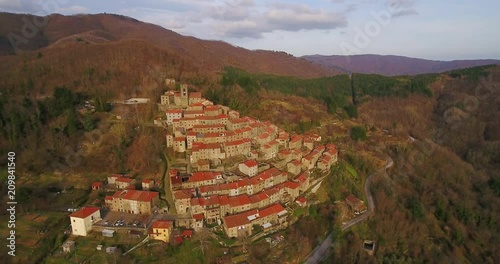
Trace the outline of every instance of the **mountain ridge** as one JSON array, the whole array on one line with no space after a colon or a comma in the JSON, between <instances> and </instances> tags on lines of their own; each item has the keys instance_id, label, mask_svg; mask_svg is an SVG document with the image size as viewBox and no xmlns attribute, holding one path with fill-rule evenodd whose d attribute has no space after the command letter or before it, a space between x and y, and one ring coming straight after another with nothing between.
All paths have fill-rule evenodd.
<instances>
[{"instance_id":1,"label":"mountain ridge","mask_svg":"<svg viewBox=\"0 0 500 264\"><path fill-rule=\"evenodd\" d=\"M312 55L301 56L305 59L322 66L333 69L339 70L346 73L354 72L372 74L378 74L390 76L405 75L413 75L429 73L439 73L457 69L494 64L500 64L500 60L487 59L469 60L455 60L449 61L431 60L394 55L380 55L374 54L352 55L345 56L343 55L322 55L316 54Z\"/></svg>"},{"instance_id":2,"label":"mountain ridge","mask_svg":"<svg viewBox=\"0 0 500 264\"><path fill-rule=\"evenodd\" d=\"M243 49L222 41L204 40L189 36L184 36L173 31L154 24L143 22L126 16L111 14L83 14L68 16L53 14L43 17L26 14L0 13L0 56L14 55L16 51L12 46L9 36L15 36L23 37L22 31L26 24L36 25L35 21L46 20L45 26L36 29L36 34L24 41L20 42L19 49L23 52L41 51L52 48L65 48L65 46L57 46L61 40L75 38L74 43L68 42L70 46L83 42L90 45L99 43L90 39L92 38L105 42L113 43L122 41L139 40L143 41L147 44L178 55L188 63L212 74L221 72L225 66L234 66L253 72L263 72L275 74L307 78L336 75L338 71L326 68L297 57L281 52ZM89 39L82 38L86 34Z\"/></svg>"}]
</instances>

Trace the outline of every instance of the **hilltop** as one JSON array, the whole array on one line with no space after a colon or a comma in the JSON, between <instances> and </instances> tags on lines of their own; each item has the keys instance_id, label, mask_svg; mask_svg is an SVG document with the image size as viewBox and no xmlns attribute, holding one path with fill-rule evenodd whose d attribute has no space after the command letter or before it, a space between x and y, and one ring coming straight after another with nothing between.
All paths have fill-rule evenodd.
<instances>
[{"instance_id":1,"label":"hilltop","mask_svg":"<svg viewBox=\"0 0 500 264\"><path fill-rule=\"evenodd\" d=\"M299 58L294 57L283 52L276 52L259 50L253 51L231 45L221 41L210 41L184 36L159 26L139 21L135 19L119 15L109 14L78 15L68 16L53 14L46 17L6 13L0 13L0 55L9 55L9 67L23 61L22 56L19 50L23 52L34 51L51 54L52 52L63 53L87 46L97 48L90 54L85 54L87 59L97 58L116 48L128 45L133 42L140 41L139 47L133 47L137 51L144 49L154 49L158 53L174 53L185 63L187 68L196 68L211 74L220 72L224 66L230 65L254 72L263 72L302 77L316 77L337 74L335 70L327 69ZM26 22L42 21L47 20L47 25L37 29L36 34L27 41L19 45L18 55L13 56L16 52L10 44L7 34L11 33L23 36L21 31ZM2 60L7 59L2 56ZM3 71L7 67L2 67Z\"/></svg>"}]
</instances>

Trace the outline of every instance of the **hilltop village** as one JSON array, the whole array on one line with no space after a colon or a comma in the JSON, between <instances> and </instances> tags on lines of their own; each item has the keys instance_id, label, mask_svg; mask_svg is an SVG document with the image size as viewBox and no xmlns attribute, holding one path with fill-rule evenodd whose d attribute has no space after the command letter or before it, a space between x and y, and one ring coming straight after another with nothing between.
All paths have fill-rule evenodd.
<instances>
[{"instance_id":1,"label":"hilltop village","mask_svg":"<svg viewBox=\"0 0 500 264\"><path fill-rule=\"evenodd\" d=\"M73 235L85 236L93 230L102 232L103 236L113 236L116 230L126 230L138 236L148 234L148 238L173 243L181 243L183 239L188 239L199 230L206 228L223 231L228 238L237 238L263 236L284 228L291 224L291 215L295 209L308 206L307 194L316 189L338 159L338 151L334 144L321 144L321 136L314 134L290 134L273 124L245 116L236 111L203 98L200 92L190 92L187 85L183 84L161 95L159 106L161 115L154 120L154 124L165 129L165 144L169 155L164 183L145 178L139 184L131 175L115 174L109 176L106 182L95 182L91 189L112 191L104 200L104 209L97 207L85 207L70 216ZM358 212L367 209L358 198L351 197L353 208ZM165 197L161 197L156 190L164 185ZM167 86L175 87L175 80L166 79ZM167 207L162 206L162 200L166 201Z\"/></svg>"},{"instance_id":2,"label":"hilltop village","mask_svg":"<svg viewBox=\"0 0 500 264\"><path fill-rule=\"evenodd\" d=\"M178 223L188 228L200 228L205 223L210 224L215 223L222 224L225 232L229 237L251 236L253 225L260 225L267 231L284 227L288 224L287 217L288 212L283 205L293 202L305 205L305 198L299 196L309 189L311 181L311 170L316 169L327 172L337 160L337 151L334 145L320 145L321 138L317 135L290 135L270 122L263 122L247 116L241 117L239 113L224 106L215 105L210 101L202 98L200 92L189 92L187 86L181 85L180 92L169 91L161 96L161 105L166 108L166 117L164 121L170 130L166 137L167 147L172 149L177 154L185 154L186 169L182 171L178 169L169 169L170 186L177 214L190 214L194 219L189 223Z\"/></svg>"}]
</instances>

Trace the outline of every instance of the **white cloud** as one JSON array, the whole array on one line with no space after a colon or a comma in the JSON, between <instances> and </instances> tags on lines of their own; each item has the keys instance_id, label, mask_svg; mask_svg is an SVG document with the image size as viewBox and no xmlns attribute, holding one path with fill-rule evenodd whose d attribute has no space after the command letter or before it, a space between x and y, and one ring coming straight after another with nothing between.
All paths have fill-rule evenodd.
<instances>
[{"instance_id":1,"label":"white cloud","mask_svg":"<svg viewBox=\"0 0 500 264\"><path fill-rule=\"evenodd\" d=\"M394 17L398 17L410 15L414 15L418 14L418 13L415 7L417 0L388 0L387 4L392 11L392 16Z\"/></svg>"},{"instance_id":2,"label":"white cloud","mask_svg":"<svg viewBox=\"0 0 500 264\"><path fill-rule=\"evenodd\" d=\"M37 0L0 0L0 11L15 12L35 12L39 6L37 4Z\"/></svg>"},{"instance_id":3,"label":"white cloud","mask_svg":"<svg viewBox=\"0 0 500 264\"><path fill-rule=\"evenodd\" d=\"M217 31L220 37L241 38L262 38L262 34L277 31L287 31L294 32L304 30L327 29L333 29L346 26L347 22L346 18L343 14L319 9L314 9L306 5L277 2L264 6L256 6L253 1L246 1L248 5L227 5L222 8L212 16L212 25ZM224 14L231 14L229 17Z\"/></svg>"},{"instance_id":4,"label":"white cloud","mask_svg":"<svg viewBox=\"0 0 500 264\"><path fill-rule=\"evenodd\" d=\"M120 13L175 30L182 34L186 34L203 38L213 39L244 38L257 39L262 38L263 34L278 31L295 32L305 30L327 30L347 26L347 20L344 14L327 10L312 8L306 5L278 2L259 4L253 0L214 0L210 1L192 0L184 1L182 5L190 5L190 8L179 8L176 4L181 0L167 0L171 5L161 5L129 8L120 10Z\"/></svg>"}]
</instances>

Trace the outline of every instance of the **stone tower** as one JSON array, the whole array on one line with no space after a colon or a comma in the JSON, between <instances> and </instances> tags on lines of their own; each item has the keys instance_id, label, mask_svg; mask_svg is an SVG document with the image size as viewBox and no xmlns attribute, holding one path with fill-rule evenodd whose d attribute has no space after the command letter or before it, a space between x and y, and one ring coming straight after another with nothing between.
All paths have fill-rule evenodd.
<instances>
[{"instance_id":1,"label":"stone tower","mask_svg":"<svg viewBox=\"0 0 500 264\"><path fill-rule=\"evenodd\" d=\"M189 99L188 92L188 88L186 84L181 84L180 88L181 92L181 106L183 107L187 107L188 105Z\"/></svg>"}]
</instances>

